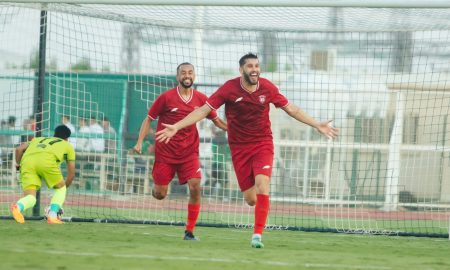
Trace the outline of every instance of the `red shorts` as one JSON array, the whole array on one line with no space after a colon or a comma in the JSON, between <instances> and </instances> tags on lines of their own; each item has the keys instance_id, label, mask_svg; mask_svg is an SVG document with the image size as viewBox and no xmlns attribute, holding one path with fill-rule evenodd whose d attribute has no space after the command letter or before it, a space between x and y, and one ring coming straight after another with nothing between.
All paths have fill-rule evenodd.
<instances>
[{"instance_id":1,"label":"red shorts","mask_svg":"<svg viewBox=\"0 0 450 270\"><path fill-rule=\"evenodd\" d=\"M241 191L245 191L254 186L255 182L255 176L259 174L265 175L271 178L274 153L274 147L272 142L260 142L253 144L230 145L231 154L234 168Z\"/></svg>"},{"instance_id":2,"label":"red shorts","mask_svg":"<svg viewBox=\"0 0 450 270\"><path fill-rule=\"evenodd\" d=\"M201 179L201 174L200 163L198 159L194 159L180 164L170 164L158 162L154 162L152 173L153 179L155 184L160 185L168 185L172 180L176 173L177 173L180 185L186 184L188 180L196 178Z\"/></svg>"}]
</instances>

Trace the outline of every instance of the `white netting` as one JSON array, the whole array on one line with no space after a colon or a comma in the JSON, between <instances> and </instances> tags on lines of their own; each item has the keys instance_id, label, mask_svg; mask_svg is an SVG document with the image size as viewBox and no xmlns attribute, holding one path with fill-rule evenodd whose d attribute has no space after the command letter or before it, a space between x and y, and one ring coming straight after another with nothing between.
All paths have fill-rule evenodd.
<instances>
[{"instance_id":1,"label":"white netting","mask_svg":"<svg viewBox=\"0 0 450 270\"><path fill-rule=\"evenodd\" d=\"M332 119L341 132L338 141L328 142L308 127L296 122L279 109L270 111L276 148L271 190L272 204L269 226L378 233L441 234L446 232L450 202L449 139L447 135L449 129L450 11L446 9L399 9L268 7L156 6L47 4L46 57L47 76L43 100L43 120L38 125L47 133L60 122L63 115L68 115L76 129L75 140L108 140L114 148L96 152L92 149L78 149L79 161L76 184L70 191L64 213L75 217L176 222L185 222L187 189L173 184L169 198L161 202L151 198L152 137L148 137L147 156L137 156L130 151L136 140L137 132L149 106L160 93L176 85L174 78L176 66L185 61L194 63L197 73L196 88L209 95L226 80L239 75L238 59L249 51L259 53L264 77L271 79L288 99L319 120ZM27 134L19 124L35 112L36 58L39 52L40 4L2 4L0 11L0 50L1 120L15 114L18 119L14 127L1 127L0 136L17 138ZM206 121L199 124L202 142L200 151L203 169L203 204L201 222L247 226L252 223L252 208L245 206L237 186L229 155ZM1 215L7 215L7 204L19 195L10 154L15 143L4 140L0 189ZM81 133L79 119L93 116L98 120L108 117L116 133L99 135L93 132Z\"/></svg>"}]
</instances>

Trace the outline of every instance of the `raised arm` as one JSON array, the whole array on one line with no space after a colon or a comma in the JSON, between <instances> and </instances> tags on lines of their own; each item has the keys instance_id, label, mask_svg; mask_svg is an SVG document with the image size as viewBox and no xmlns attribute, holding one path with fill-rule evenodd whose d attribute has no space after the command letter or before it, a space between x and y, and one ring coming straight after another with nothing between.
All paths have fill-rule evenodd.
<instances>
[{"instance_id":1,"label":"raised arm","mask_svg":"<svg viewBox=\"0 0 450 270\"><path fill-rule=\"evenodd\" d=\"M15 153L16 169L19 169L20 167L20 163L23 155L27 148L28 148L29 144L27 143L23 143L15 149Z\"/></svg>"},{"instance_id":2,"label":"raised arm","mask_svg":"<svg viewBox=\"0 0 450 270\"><path fill-rule=\"evenodd\" d=\"M224 120L219 117L216 118L212 120L212 121L216 127L217 127L225 131L227 131L227 124Z\"/></svg>"},{"instance_id":3,"label":"raised arm","mask_svg":"<svg viewBox=\"0 0 450 270\"><path fill-rule=\"evenodd\" d=\"M166 127L156 133L156 141L168 143L170 140L179 130L194 124L199 121L203 119L210 113L212 109L206 104L201 107L197 108L184 118L176 123L172 125L166 124L161 124Z\"/></svg>"},{"instance_id":4,"label":"raised arm","mask_svg":"<svg viewBox=\"0 0 450 270\"><path fill-rule=\"evenodd\" d=\"M141 125L137 142L134 148L135 151L140 154L142 153L142 147L143 141L147 135L151 133L151 119L148 117L146 117L143 121Z\"/></svg>"},{"instance_id":5,"label":"raised arm","mask_svg":"<svg viewBox=\"0 0 450 270\"><path fill-rule=\"evenodd\" d=\"M335 128L331 125L332 120L324 122L319 122L317 121L297 106L291 103L287 106L282 108L287 114L293 118L314 128L320 133L330 139L336 138L339 132L339 130Z\"/></svg>"}]
</instances>

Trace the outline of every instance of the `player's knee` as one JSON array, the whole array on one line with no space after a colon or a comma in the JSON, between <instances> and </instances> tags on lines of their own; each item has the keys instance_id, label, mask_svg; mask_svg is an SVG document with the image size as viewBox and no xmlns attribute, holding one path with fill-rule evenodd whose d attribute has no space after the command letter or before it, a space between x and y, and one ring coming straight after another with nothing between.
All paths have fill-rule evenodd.
<instances>
[{"instance_id":1,"label":"player's knee","mask_svg":"<svg viewBox=\"0 0 450 270\"><path fill-rule=\"evenodd\" d=\"M256 199L252 198L245 198L246 202L249 206L254 206L256 203Z\"/></svg>"},{"instance_id":2,"label":"player's knee","mask_svg":"<svg viewBox=\"0 0 450 270\"><path fill-rule=\"evenodd\" d=\"M261 194L268 194L270 189L269 181L268 179L264 181L258 181L255 183L256 193Z\"/></svg>"},{"instance_id":3,"label":"player's knee","mask_svg":"<svg viewBox=\"0 0 450 270\"><path fill-rule=\"evenodd\" d=\"M157 191L153 190L152 192L152 196L156 199L161 200L165 198L167 194L167 192L159 191Z\"/></svg>"},{"instance_id":4,"label":"player's knee","mask_svg":"<svg viewBox=\"0 0 450 270\"><path fill-rule=\"evenodd\" d=\"M196 203L200 203L201 197L201 193L199 192L191 192L190 195L190 199L191 201Z\"/></svg>"},{"instance_id":5,"label":"player's knee","mask_svg":"<svg viewBox=\"0 0 450 270\"><path fill-rule=\"evenodd\" d=\"M54 186L52 187L55 189L59 189L66 186L65 183L65 181L61 181Z\"/></svg>"},{"instance_id":6,"label":"player's knee","mask_svg":"<svg viewBox=\"0 0 450 270\"><path fill-rule=\"evenodd\" d=\"M197 196L199 197L201 193L201 189L200 185L193 185L195 186L190 186L189 188L191 196Z\"/></svg>"}]
</instances>

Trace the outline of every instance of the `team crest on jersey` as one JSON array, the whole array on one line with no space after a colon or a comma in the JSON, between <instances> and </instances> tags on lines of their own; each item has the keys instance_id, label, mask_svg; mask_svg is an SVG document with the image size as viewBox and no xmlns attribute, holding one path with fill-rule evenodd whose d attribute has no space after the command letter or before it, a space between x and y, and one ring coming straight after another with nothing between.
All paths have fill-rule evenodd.
<instances>
[{"instance_id":1,"label":"team crest on jersey","mask_svg":"<svg viewBox=\"0 0 450 270\"><path fill-rule=\"evenodd\" d=\"M258 95L259 101L261 104L264 104L266 100L266 96L264 95L260 95L259 97Z\"/></svg>"}]
</instances>

